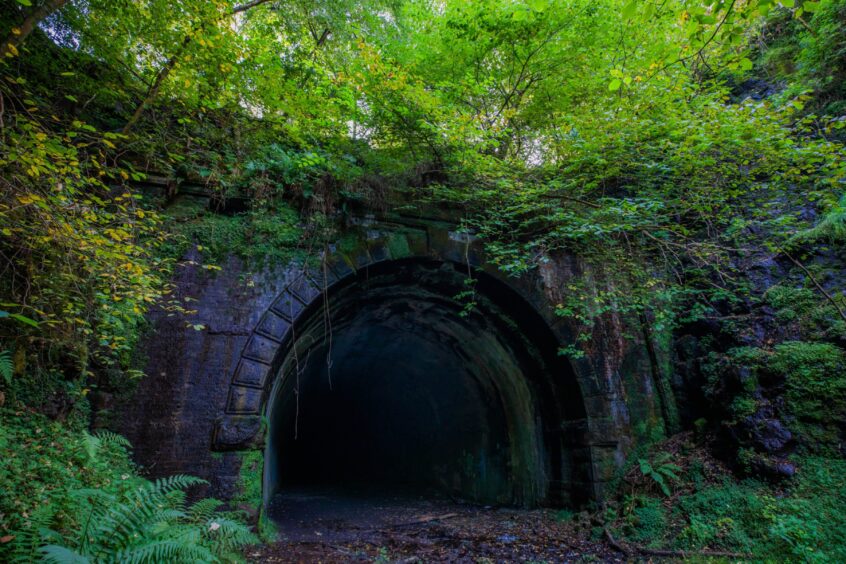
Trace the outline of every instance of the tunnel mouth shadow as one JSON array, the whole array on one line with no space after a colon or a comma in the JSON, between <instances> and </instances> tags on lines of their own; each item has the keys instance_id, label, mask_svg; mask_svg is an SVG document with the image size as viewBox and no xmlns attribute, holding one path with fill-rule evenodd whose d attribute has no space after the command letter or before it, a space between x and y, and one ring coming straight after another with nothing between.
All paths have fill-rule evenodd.
<instances>
[{"instance_id":1,"label":"tunnel mouth shadow","mask_svg":"<svg viewBox=\"0 0 846 564\"><path fill-rule=\"evenodd\" d=\"M559 342L544 320L510 286L485 273L456 263L418 259L386 262L361 272L332 288L306 316L283 348L279 371L267 404L268 437L265 455L264 495L266 505L276 494L307 489L337 492L440 496L477 503L526 507L578 505L587 498L588 471L582 446L565 430L571 422L585 420L584 404L569 363L558 354Z\"/></svg>"}]
</instances>

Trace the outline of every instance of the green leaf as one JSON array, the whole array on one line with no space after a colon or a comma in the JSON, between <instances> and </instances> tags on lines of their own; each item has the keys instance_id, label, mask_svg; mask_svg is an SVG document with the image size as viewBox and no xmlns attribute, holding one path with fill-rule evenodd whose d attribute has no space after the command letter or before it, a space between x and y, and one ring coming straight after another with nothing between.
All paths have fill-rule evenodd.
<instances>
[{"instance_id":1,"label":"green leaf","mask_svg":"<svg viewBox=\"0 0 846 564\"><path fill-rule=\"evenodd\" d=\"M626 4L623 8L621 12L624 19L630 19L636 14L638 5L638 0L632 0Z\"/></svg>"},{"instance_id":2,"label":"green leaf","mask_svg":"<svg viewBox=\"0 0 846 564\"><path fill-rule=\"evenodd\" d=\"M14 369L11 351L5 350L0 352L0 376L2 376L7 385L11 385Z\"/></svg>"},{"instance_id":3,"label":"green leaf","mask_svg":"<svg viewBox=\"0 0 846 564\"><path fill-rule=\"evenodd\" d=\"M70 549L61 546L53 545L48 545L38 550L43 554L43 561L48 562L71 564L87 564L91 561L87 558Z\"/></svg>"},{"instance_id":4,"label":"green leaf","mask_svg":"<svg viewBox=\"0 0 846 564\"><path fill-rule=\"evenodd\" d=\"M17 0L18 3L24 6L30 7L32 4L31 0Z\"/></svg>"},{"instance_id":5,"label":"green leaf","mask_svg":"<svg viewBox=\"0 0 846 564\"><path fill-rule=\"evenodd\" d=\"M622 84L622 83L621 79L615 78L610 82L608 87L610 91L615 91L619 90Z\"/></svg>"},{"instance_id":6,"label":"green leaf","mask_svg":"<svg viewBox=\"0 0 846 564\"><path fill-rule=\"evenodd\" d=\"M20 314L10 314L9 317L27 325L38 328L39 326L38 322L28 317L24 316Z\"/></svg>"},{"instance_id":7,"label":"green leaf","mask_svg":"<svg viewBox=\"0 0 846 564\"><path fill-rule=\"evenodd\" d=\"M747 58L742 58L739 63L740 69L744 71L748 71L753 69L753 64L751 60Z\"/></svg>"}]
</instances>

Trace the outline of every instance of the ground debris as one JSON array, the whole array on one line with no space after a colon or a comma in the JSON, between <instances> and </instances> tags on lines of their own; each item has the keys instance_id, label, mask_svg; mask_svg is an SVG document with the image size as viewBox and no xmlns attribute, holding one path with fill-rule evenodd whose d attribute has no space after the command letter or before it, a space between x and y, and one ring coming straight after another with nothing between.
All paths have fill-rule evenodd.
<instances>
[{"instance_id":1,"label":"ground debris","mask_svg":"<svg viewBox=\"0 0 846 564\"><path fill-rule=\"evenodd\" d=\"M552 510L523 510L488 508L459 504L446 508L442 502L433 509L429 503L410 502L407 506L389 505L380 506L381 525L373 528L367 511L362 511L363 523L357 523L355 519L318 519L312 523L313 535L285 535L285 522L280 523L282 540L274 544L251 548L246 555L251 562L295 563L304 562L377 562L405 563L428 562L489 563L534 562L624 562L627 558L607 543L606 539L592 540L589 528L575 520L560 520Z\"/></svg>"}]
</instances>

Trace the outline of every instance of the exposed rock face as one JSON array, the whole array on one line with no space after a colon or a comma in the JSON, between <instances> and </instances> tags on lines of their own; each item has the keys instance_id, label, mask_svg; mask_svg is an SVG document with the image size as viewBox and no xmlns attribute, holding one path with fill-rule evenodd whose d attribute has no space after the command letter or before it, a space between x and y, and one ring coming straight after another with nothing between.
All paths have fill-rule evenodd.
<instances>
[{"instance_id":1,"label":"exposed rock face","mask_svg":"<svg viewBox=\"0 0 846 564\"><path fill-rule=\"evenodd\" d=\"M265 265L258 269L232 258L213 275L195 265L182 268L176 281L181 297L190 296L197 314L187 319L158 312L152 318L154 329L144 345L148 374L126 412L123 430L136 447L136 458L154 475L188 472L210 480L213 495L228 499L236 493L243 450L266 448L265 436L283 423L268 417L269 411L298 397L290 387L293 366L313 352L320 356L331 334L327 325L337 320L334 334L342 335L344 327L360 327L348 336L374 329L372 339L393 342L393 335L402 335L404 345L370 341L369 348L394 355L389 362L396 366L408 354L413 368L448 352L470 368L453 367L466 389L490 389L489 395L472 393L476 407L459 406L451 413L461 417L495 417L478 425L477 443L490 445L470 456L478 472L491 472L491 498L527 505L576 503L601 496L604 487L640 437L635 431L663 425L655 378L663 374L645 345L640 328L614 316L602 321L585 347L589 354L577 361L558 355L558 349L572 343L576 329L555 315L555 307L578 262L571 256L552 257L541 271L511 279L485 263L480 244L470 236L453 231L452 221L392 215L352 221L341 247L329 250L324 267L306 269L301 265ZM335 366L349 363L348 380L379 364L376 357L354 360L362 341L350 339L330 357ZM265 490L278 482L278 444L271 441L265 466ZM469 481L457 464L443 462L454 484ZM430 368L450 365L444 356ZM458 492L472 497L472 492L460 485ZM468 276L476 280L471 287L463 283ZM319 379L321 370L307 367ZM419 329L419 347L412 338Z\"/></svg>"}]
</instances>

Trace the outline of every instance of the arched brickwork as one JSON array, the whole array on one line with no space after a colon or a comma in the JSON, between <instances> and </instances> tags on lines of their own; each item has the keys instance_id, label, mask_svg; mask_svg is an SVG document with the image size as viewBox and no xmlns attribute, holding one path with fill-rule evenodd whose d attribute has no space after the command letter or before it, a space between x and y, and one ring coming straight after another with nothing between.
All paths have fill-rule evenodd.
<instances>
[{"instance_id":1,"label":"arched brickwork","mask_svg":"<svg viewBox=\"0 0 846 564\"><path fill-rule=\"evenodd\" d=\"M264 443L265 435L262 423L269 392L303 319L320 310L335 287L355 282L355 278L365 278L369 270L387 262L408 260L415 257L453 262L472 270L484 268L482 255L471 236L448 231L432 238L430 231L425 238L407 229L381 237L374 236L374 231L365 232L370 236L354 245L347 245L346 253L335 249L319 267L304 269L284 289L263 314L244 347L231 378L224 412L216 422L212 441L213 449L220 451L260 448ZM601 466L603 451L618 448L617 437L609 436L612 402L596 401L595 389L596 381L587 362L560 378L576 378L580 396L594 392L585 405L586 417L559 421L561 432L572 447L579 450L576 456L583 468L580 487L587 488L583 498L592 498L598 495L608 474ZM550 319L548 299L538 284L519 284L522 280L504 277L493 269L494 276L514 290L515 300L523 300L522 307L532 308L540 319ZM558 346L570 344L568 328L557 326ZM547 305L546 310L538 310L535 304Z\"/></svg>"},{"instance_id":2,"label":"arched brickwork","mask_svg":"<svg viewBox=\"0 0 846 564\"><path fill-rule=\"evenodd\" d=\"M562 347L572 343L576 329L554 312L569 279L582 268L577 258L561 255L549 258L540 268L518 277L510 277L485 261L481 245L472 236L456 231L454 218L436 219L397 215L351 219L340 242L328 249L324 268L306 270L300 265L250 266L231 257L217 276L192 265L181 271L177 284L199 312L186 320L163 313L153 319L154 329L141 348L148 357L147 375L130 406L122 429L136 447L136 459L154 475L190 473L210 480L209 494L226 500L237 494L242 452L264 448L263 417L268 394L298 323L321 308L327 290L366 280L370 270L397 261L418 259L440 261L485 274L510 288L520 306L529 309ZM595 328L592 340L585 344L586 356L567 360L569 377L576 381L586 417L559 421L568 444L581 446L575 456L587 466L587 497L598 498L637 440L637 429L661 424L657 397L654 393L654 367L639 332L612 315ZM207 328L199 333L190 327L199 322ZM201 257L188 255L193 262Z\"/></svg>"}]
</instances>

